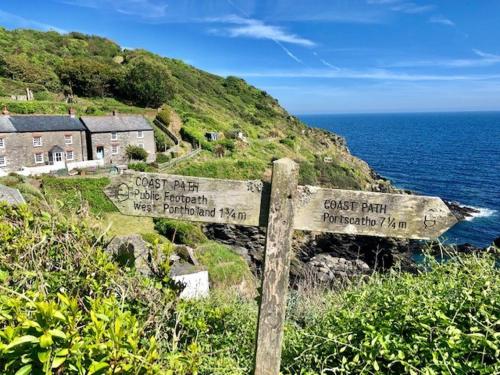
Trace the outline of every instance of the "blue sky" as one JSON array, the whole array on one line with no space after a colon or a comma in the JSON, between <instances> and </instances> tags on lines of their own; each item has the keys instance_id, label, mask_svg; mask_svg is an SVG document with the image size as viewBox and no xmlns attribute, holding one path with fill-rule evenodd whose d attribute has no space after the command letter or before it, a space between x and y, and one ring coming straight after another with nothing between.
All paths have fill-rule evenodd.
<instances>
[{"instance_id":1,"label":"blue sky","mask_svg":"<svg viewBox=\"0 0 500 375\"><path fill-rule=\"evenodd\" d=\"M282 105L295 114L318 113L500 110L500 0L308 0L265 0L261 1L233 0L0 0L0 24L8 28L54 29L61 32L76 31L106 36L127 48L144 48L168 57L175 57L202 69L221 75L236 75L277 97Z\"/></svg>"}]
</instances>

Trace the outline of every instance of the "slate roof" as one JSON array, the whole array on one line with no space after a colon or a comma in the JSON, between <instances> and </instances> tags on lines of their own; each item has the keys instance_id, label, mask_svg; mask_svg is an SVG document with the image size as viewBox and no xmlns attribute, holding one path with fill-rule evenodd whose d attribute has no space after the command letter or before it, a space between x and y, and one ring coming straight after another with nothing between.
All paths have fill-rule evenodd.
<instances>
[{"instance_id":1,"label":"slate roof","mask_svg":"<svg viewBox=\"0 0 500 375\"><path fill-rule=\"evenodd\" d=\"M0 133L11 133L16 131L16 130L10 121L9 116L1 115L0 116Z\"/></svg>"},{"instance_id":2,"label":"slate roof","mask_svg":"<svg viewBox=\"0 0 500 375\"><path fill-rule=\"evenodd\" d=\"M110 116L82 116L81 119L88 130L92 133L123 132L134 131L152 131L153 129L151 125L143 116L137 115L114 115Z\"/></svg>"},{"instance_id":3,"label":"slate roof","mask_svg":"<svg viewBox=\"0 0 500 375\"><path fill-rule=\"evenodd\" d=\"M11 115L7 116L0 116L0 132L42 132L65 131L85 131L85 128L81 122L75 117L56 115Z\"/></svg>"}]
</instances>

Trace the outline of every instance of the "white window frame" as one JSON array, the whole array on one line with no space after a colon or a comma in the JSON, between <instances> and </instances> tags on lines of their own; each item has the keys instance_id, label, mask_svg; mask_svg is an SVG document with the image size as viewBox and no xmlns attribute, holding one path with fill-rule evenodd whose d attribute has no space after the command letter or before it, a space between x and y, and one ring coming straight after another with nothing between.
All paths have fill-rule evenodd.
<instances>
[{"instance_id":1,"label":"white window frame","mask_svg":"<svg viewBox=\"0 0 500 375\"><path fill-rule=\"evenodd\" d=\"M7 166L7 157L4 155L0 155L0 167L3 167ZM3 159L3 163L2 161Z\"/></svg>"},{"instance_id":2,"label":"white window frame","mask_svg":"<svg viewBox=\"0 0 500 375\"><path fill-rule=\"evenodd\" d=\"M145 147L144 143L139 143L138 146L139 147L143 149L145 149Z\"/></svg>"},{"instance_id":3,"label":"white window frame","mask_svg":"<svg viewBox=\"0 0 500 375\"><path fill-rule=\"evenodd\" d=\"M45 160L44 159L44 153L42 152L38 153L36 153L34 154L34 158L35 164L44 164ZM41 159L40 162L37 158L37 156L38 156L41 155Z\"/></svg>"},{"instance_id":4,"label":"white window frame","mask_svg":"<svg viewBox=\"0 0 500 375\"><path fill-rule=\"evenodd\" d=\"M5 149L5 138L1 137L0 138L0 149Z\"/></svg>"},{"instance_id":5,"label":"white window frame","mask_svg":"<svg viewBox=\"0 0 500 375\"><path fill-rule=\"evenodd\" d=\"M73 135L65 135L64 138L65 144L68 145L72 145L73 143Z\"/></svg>"},{"instance_id":6,"label":"white window frame","mask_svg":"<svg viewBox=\"0 0 500 375\"><path fill-rule=\"evenodd\" d=\"M137 131L137 138L142 139L144 138L144 132L142 131Z\"/></svg>"},{"instance_id":7,"label":"white window frame","mask_svg":"<svg viewBox=\"0 0 500 375\"><path fill-rule=\"evenodd\" d=\"M42 136L33 136L33 147L42 147L43 145L43 141ZM34 141L37 139L39 139L39 143Z\"/></svg>"},{"instance_id":8,"label":"white window frame","mask_svg":"<svg viewBox=\"0 0 500 375\"><path fill-rule=\"evenodd\" d=\"M112 155L116 155L119 154L119 145L112 145L111 148L111 153Z\"/></svg>"},{"instance_id":9,"label":"white window frame","mask_svg":"<svg viewBox=\"0 0 500 375\"><path fill-rule=\"evenodd\" d=\"M117 140L118 140L118 133L116 132L111 132L111 139L112 141Z\"/></svg>"},{"instance_id":10,"label":"white window frame","mask_svg":"<svg viewBox=\"0 0 500 375\"><path fill-rule=\"evenodd\" d=\"M72 150L68 150L65 152L66 160L69 161L73 161L74 159L74 151ZM69 155L70 153L71 157L70 159Z\"/></svg>"}]
</instances>

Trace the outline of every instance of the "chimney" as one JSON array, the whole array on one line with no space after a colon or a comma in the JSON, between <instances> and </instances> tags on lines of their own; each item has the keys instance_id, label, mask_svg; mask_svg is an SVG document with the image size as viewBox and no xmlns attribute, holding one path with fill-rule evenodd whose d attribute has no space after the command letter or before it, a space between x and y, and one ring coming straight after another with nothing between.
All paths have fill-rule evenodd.
<instances>
[{"instance_id":1,"label":"chimney","mask_svg":"<svg viewBox=\"0 0 500 375\"><path fill-rule=\"evenodd\" d=\"M70 117L72 118L76 118L76 112L74 108L72 107L71 107L68 112Z\"/></svg>"},{"instance_id":2,"label":"chimney","mask_svg":"<svg viewBox=\"0 0 500 375\"><path fill-rule=\"evenodd\" d=\"M9 115L9 110L8 112L7 106L4 106L2 111L2 115Z\"/></svg>"},{"instance_id":3,"label":"chimney","mask_svg":"<svg viewBox=\"0 0 500 375\"><path fill-rule=\"evenodd\" d=\"M113 116L117 116L118 112L115 110L113 110L112 113Z\"/></svg>"}]
</instances>

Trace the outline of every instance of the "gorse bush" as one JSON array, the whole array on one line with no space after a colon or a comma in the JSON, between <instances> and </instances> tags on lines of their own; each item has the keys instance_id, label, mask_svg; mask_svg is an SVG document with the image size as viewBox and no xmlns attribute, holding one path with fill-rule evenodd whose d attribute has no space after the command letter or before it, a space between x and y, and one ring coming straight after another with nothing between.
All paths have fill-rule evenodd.
<instances>
[{"instance_id":1,"label":"gorse bush","mask_svg":"<svg viewBox=\"0 0 500 375\"><path fill-rule=\"evenodd\" d=\"M154 220L155 228L160 234L175 243L184 244L192 246L208 241L206 237L199 225L188 222L180 221L181 220L167 219L155 218Z\"/></svg>"}]
</instances>

